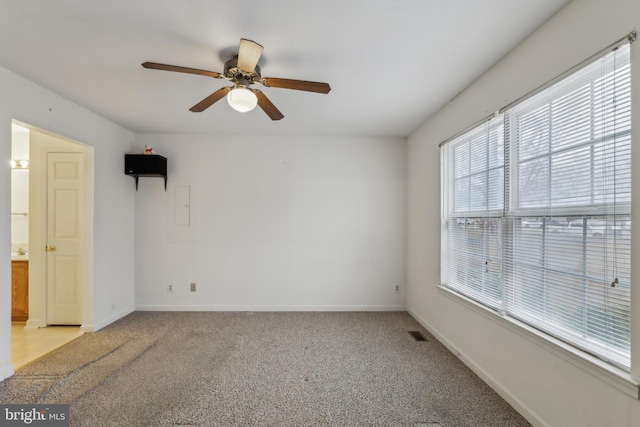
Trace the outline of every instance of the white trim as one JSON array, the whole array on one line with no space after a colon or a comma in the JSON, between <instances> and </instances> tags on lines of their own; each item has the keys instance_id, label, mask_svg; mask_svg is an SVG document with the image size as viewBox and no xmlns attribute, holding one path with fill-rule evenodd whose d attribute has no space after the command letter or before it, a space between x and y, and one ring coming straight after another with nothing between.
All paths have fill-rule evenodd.
<instances>
[{"instance_id":1,"label":"white trim","mask_svg":"<svg viewBox=\"0 0 640 427\"><path fill-rule=\"evenodd\" d=\"M428 322L420 317L412 310L408 308L407 312L426 329L440 342L495 391L519 413L533 425L537 427L551 427L534 411L530 408L522 401L515 396L507 389L503 387L501 383L497 381L479 365L466 355L461 352L457 347Z\"/></svg>"},{"instance_id":2,"label":"white trim","mask_svg":"<svg viewBox=\"0 0 640 427\"><path fill-rule=\"evenodd\" d=\"M136 305L135 310L140 311L238 311L269 311L276 312L299 311L318 311L322 312L345 311L354 311L358 312L367 311L406 311L406 307L402 305L350 306L351 305L322 305L318 306L306 305L294 306L264 305L181 305L145 304L145 305Z\"/></svg>"},{"instance_id":3,"label":"white trim","mask_svg":"<svg viewBox=\"0 0 640 427\"><path fill-rule=\"evenodd\" d=\"M41 324L39 319L32 319L30 317L26 323L25 329L37 329L44 326Z\"/></svg>"},{"instance_id":4,"label":"white trim","mask_svg":"<svg viewBox=\"0 0 640 427\"><path fill-rule=\"evenodd\" d=\"M506 315L501 315L450 289L438 285L440 293L457 302L461 302L478 313L526 339L532 343L541 347L584 371L594 377L636 399L640 400L640 383L634 380L629 373L597 358L566 343L542 332L516 319Z\"/></svg>"},{"instance_id":5,"label":"white trim","mask_svg":"<svg viewBox=\"0 0 640 427\"><path fill-rule=\"evenodd\" d=\"M631 50L632 81L631 86L632 117L631 180L631 199L633 216L631 220L637 220L640 209L640 175L639 170L636 166L640 164L640 125L640 90L640 43L633 43ZM640 264L638 255L640 251L640 227L636 225L631 226L631 269L630 273L635 283L631 291L631 299L630 304L633 309L631 317L631 361L630 374L636 381L640 382L640 289L636 280L640 277Z\"/></svg>"},{"instance_id":6,"label":"white trim","mask_svg":"<svg viewBox=\"0 0 640 427\"><path fill-rule=\"evenodd\" d=\"M126 309L113 314L105 319L93 324L83 324L80 329L83 332L95 332L128 315L135 311L135 307L130 307Z\"/></svg>"}]
</instances>

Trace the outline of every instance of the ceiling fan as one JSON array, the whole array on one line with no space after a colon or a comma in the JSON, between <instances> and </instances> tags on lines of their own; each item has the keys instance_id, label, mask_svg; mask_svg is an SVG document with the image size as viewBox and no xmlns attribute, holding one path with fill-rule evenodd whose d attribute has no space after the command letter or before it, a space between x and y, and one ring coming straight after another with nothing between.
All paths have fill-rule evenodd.
<instances>
[{"instance_id":1,"label":"ceiling fan","mask_svg":"<svg viewBox=\"0 0 640 427\"><path fill-rule=\"evenodd\" d=\"M281 120L284 116L266 96L262 91L252 88L252 84L260 84L267 87L283 88L327 94L331 89L328 83L268 77L262 77L258 63L264 47L249 39L240 39L238 55L226 62L222 73L179 66L148 62L141 64L144 68L202 75L215 78L225 79L233 83L233 86L222 87L189 109L193 112L202 112L221 99L226 96L229 105L237 111L244 112L253 110L257 105L273 120Z\"/></svg>"}]
</instances>

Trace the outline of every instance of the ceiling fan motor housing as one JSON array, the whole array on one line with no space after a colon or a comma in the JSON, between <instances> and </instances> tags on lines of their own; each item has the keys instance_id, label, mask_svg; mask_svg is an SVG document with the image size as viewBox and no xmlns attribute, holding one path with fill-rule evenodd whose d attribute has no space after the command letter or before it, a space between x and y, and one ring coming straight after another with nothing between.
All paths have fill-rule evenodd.
<instances>
[{"instance_id":1,"label":"ceiling fan motor housing","mask_svg":"<svg viewBox=\"0 0 640 427\"><path fill-rule=\"evenodd\" d=\"M247 82L246 85L247 86L254 83L259 83L261 78L260 69L259 65L256 65L252 73L248 73L238 68L237 64L238 60L237 55L235 57L225 62L224 66L224 70L223 74L225 78L235 82L239 85L245 85L241 83L242 81Z\"/></svg>"}]
</instances>

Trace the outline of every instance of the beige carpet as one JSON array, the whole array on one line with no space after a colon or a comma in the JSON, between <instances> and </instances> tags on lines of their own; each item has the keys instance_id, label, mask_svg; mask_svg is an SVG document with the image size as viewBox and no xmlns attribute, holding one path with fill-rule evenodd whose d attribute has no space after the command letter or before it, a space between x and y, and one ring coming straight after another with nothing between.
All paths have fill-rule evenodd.
<instances>
[{"instance_id":1,"label":"beige carpet","mask_svg":"<svg viewBox=\"0 0 640 427\"><path fill-rule=\"evenodd\" d=\"M517 427L530 425L524 419L406 313L370 312L301 313L297 312L137 312L94 334L86 334L65 346L18 370L14 376L0 383L0 403L69 403L72 426L453 426ZM421 331L428 341L415 341L408 331Z\"/></svg>"}]
</instances>

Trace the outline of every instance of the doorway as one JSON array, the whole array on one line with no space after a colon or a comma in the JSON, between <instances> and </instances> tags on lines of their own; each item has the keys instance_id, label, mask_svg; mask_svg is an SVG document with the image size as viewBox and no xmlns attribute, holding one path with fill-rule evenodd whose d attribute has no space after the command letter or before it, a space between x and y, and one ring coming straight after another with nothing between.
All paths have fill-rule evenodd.
<instances>
[{"instance_id":1,"label":"doorway","mask_svg":"<svg viewBox=\"0 0 640 427\"><path fill-rule=\"evenodd\" d=\"M28 314L26 322L17 326L27 333L14 333L16 324L12 323L12 356L16 345L24 350L38 343L51 342L62 345L85 331L93 331L93 147L14 121L12 128L12 154L17 130L19 141L27 135L29 174L27 213L28 225L28 244L22 243L21 252L27 252L28 262ZM45 247L56 247L55 242L49 244L52 237L60 239L60 231L64 234L63 239L74 233L75 239L72 250L76 252L75 257L69 257L69 248L66 241L60 246L60 251L50 250L46 251ZM71 286L63 289L56 288L55 280L66 275L71 281ZM69 190L62 181L75 181L75 189ZM60 327L49 327L54 324L75 325L64 327L64 333L60 335ZM52 198L57 199L60 209L50 208ZM16 252L13 237L14 229L12 216L12 258ZM12 204L16 195L12 178ZM50 188L58 188L55 192L51 193ZM40 357L36 351L33 357ZM58 222L50 220L57 217ZM47 352L50 348L42 348ZM73 206L68 205L73 200Z\"/></svg>"}]
</instances>

